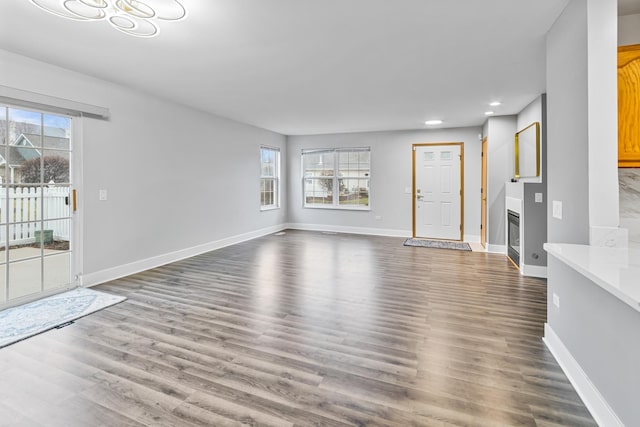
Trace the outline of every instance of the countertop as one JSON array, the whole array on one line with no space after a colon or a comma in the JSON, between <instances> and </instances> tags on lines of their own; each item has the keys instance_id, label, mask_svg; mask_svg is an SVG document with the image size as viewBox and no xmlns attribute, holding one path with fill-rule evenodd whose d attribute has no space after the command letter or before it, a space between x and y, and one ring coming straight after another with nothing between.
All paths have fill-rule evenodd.
<instances>
[{"instance_id":1,"label":"countertop","mask_svg":"<svg viewBox=\"0 0 640 427\"><path fill-rule=\"evenodd\" d=\"M636 310L640 312L640 249L632 248L615 248L583 245L554 243L546 243L543 248L551 255L562 261L580 273Z\"/></svg>"}]
</instances>

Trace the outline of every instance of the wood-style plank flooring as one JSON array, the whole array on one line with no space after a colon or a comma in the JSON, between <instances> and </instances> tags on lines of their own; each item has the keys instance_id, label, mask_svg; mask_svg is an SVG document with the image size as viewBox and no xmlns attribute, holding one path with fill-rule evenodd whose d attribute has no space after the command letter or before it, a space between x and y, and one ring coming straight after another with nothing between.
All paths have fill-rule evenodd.
<instances>
[{"instance_id":1,"label":"wood-style plank flooring","mask_svg":"<svg viewBox=\"0 0 640 427\"><path fill-rule=\"evenodd\" d=\"M101 285L95 289L127 296L127 301L76 321L73 325L48 332L0 350L0 426L139 426L143 425L206 426L555 426L563 425L592 426L594 421L541 339L546 315L546 281L522 277L504 256L476 252L404 247L400 238L315 233L289 230L282 236L266 236Z\"/></svg>"}]
</instances>

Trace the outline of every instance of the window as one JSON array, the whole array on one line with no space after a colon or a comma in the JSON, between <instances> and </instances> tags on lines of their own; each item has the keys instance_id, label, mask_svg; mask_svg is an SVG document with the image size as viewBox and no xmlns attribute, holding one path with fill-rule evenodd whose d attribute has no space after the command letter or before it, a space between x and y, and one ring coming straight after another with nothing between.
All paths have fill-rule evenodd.
<instances>
[{"instance_id":1,"label":"window","mask_svg":"<svg viewBox=\"0 0 640 427\"><path fill-rule=\"evenodd\" d=\"M302 151L303 188L304 196L304 207L320 207L346 209L369 209L370 165L370 148L349 148L347 149L310 149Z\"/></svg>"},{"instance_id":2,"label":"window","mask_svg":"<svg viewBox=\"0 0 640 427\"><path fill-rule=\"evenodd\" d=\"M261 161L260 206L261 210L275 209L279 207L280 191L280 149L262 146L260 149L260 157Z\"/></svg>"}]
</instances>

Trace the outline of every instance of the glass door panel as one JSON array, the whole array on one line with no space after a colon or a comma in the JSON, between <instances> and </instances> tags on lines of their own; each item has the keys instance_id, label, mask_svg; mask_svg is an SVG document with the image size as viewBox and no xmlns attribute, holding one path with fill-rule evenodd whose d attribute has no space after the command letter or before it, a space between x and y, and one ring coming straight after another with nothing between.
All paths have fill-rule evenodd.
<instances>
[{"instance_id":1,"label":"glass door panel","mask_svg":"<svg viewBox=\"0 0 640 427\"><path fill-rule=\"evenodd\" d=\"M73 213L71 204L72 186L72 174L71 165L72 151L70 118L0 105L0 192L0 306L10 304L17 298L35 299L39 294L69 287L72 281L72 223Z\"/></svg>"},{"instance_id":2,"label":"glass door panel","mask_svg":"<svg viewBox=\"0 0 640 427\"><path fill-rule=\"evenodd\" d=\"M72 211L72 193L69 185L47 185L43 195L42 215L44 220L63 219L67 219L71 217Z\"/></svg>"},{"instance_id":3,"label":"glass door panel","mask_svg":"<svg viewBox=\"0 0 640 427\"><path fill-rule=\"evenodd\" d=\"M37 222L17 223L12 223L8 224L8 234L9 238L8 253L8 262L12 262L41 256L42 254L40 239L41 233L42 221Z\"/></svg>"},{"instance_id":4,"label":"glass door panel","mask_svg":"<svg viewBox=\"0 0 640 427\"><path fill-rule=\"evenodd\" d=\"M10 300L40 293L42 290L42 257L16 262L10 262L8 272L8 294Z\"/></svg>"},{"instance_id":5,"label":"glass door panel","mask_svg":"<svg viewBox=\"0 0 640 427\"><path fill-rule=\"evenodd\" d=\"M6 287L6 274L7 270L6 265L5 263L0 263L0 308L7 300L7 291L8 291ZM4 261L5 254L3 252L1 256Z\"/></svg>"},{"instance_id":6,"label":"glass door panel","mask_svg":"<svg viewBox=\"0 0 640 427\"><path fill-rule=\"evenodd\" d=\"M69 158L70 152L59 150L44 150L43 161L44 166L43 169L43 174L41 182L48 185L53 185L68 184L70 181L70 165Z\"/></svg>"},{"instance_id":7,"label":"glass door panel","mask_svg":"<svg viewBox=\"0 0 640 427\"><path fill-rule=\"evenodd\" d=\"M43 248L45 255L49 254L53 251L57 253L70 250L71 232L71 219L62 219L60 220L51 220L43 222Z\"/></svg>"},{"instance_id":8,"label":"glass door panel","mask_svg":"<svg viewBox=\"0 0 640 427\"><path fill-rule=\"evenodd\" d=\"M69 282L71 270L71 256L70 252L64 252L57 254L53 251L45 251L43 275L44 283L44 290L48 290L66 286Z\"/></svg>"}]
</instances>

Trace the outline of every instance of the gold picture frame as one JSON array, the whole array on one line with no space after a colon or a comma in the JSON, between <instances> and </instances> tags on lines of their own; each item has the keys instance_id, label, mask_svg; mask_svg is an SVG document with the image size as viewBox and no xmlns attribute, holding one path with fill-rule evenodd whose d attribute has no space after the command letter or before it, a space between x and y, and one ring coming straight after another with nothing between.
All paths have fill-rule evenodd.
<instances>
[{"instance_id":1,"label":"gold picture frame","mask_svg":"<svg viewBox=\"0 0 640 427\"><path fill-rule=\"evenodd\" d=\"M540 122L534 122L521 130L515 133L515 179L540 177Z\"/></svg>"}]
</instances>

